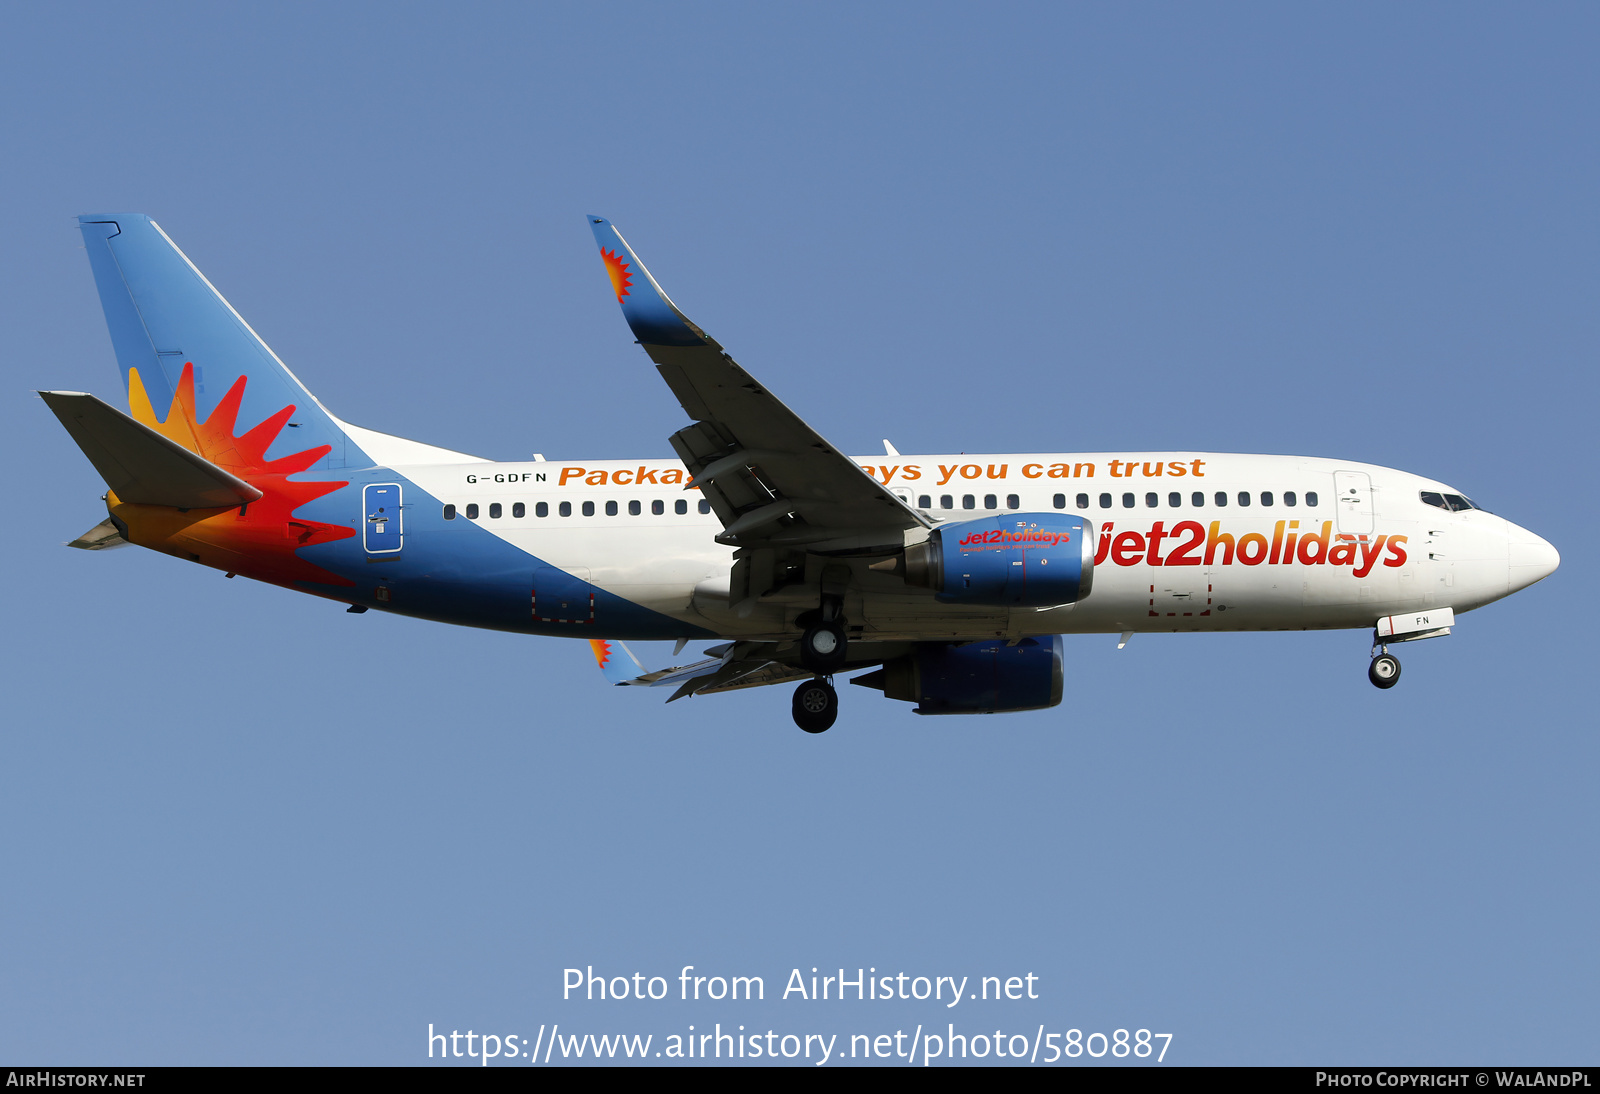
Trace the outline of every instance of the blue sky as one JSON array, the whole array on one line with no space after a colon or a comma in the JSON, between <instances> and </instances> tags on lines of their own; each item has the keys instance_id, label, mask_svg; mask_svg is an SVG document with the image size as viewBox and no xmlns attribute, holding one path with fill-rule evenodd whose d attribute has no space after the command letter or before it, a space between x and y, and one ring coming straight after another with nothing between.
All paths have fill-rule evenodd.
<instances>
[{"instance_id":1,"label":"blue sky","mask_svg":"<svg viewBox=\"0 0 1600 1094\"><path fill-rule=\"evenodd\" d=\"M12 483L0 768L0 1061L36 1063L426 1063L426 1026L532 1037L539 1028L666 1035L722 1025L847 1036L954 1022L958 1031L1161 1030L1174 1063L1593 1063L1600 998L1594 641L1574 592L1594 566L1593 453L1600 19L1588 5L480 5L66 6L13 8L0 44L5 232L0 291L14 389L0 410ZM683 415L616 314L583 214L610 216L682 307L806 419L846 451L1019 451L1181 449L1338 455L1438 477L1558 546L1563 568L1540 585L1462 618L1453 637L1404 649L1405 680L1388 693L1365 682L1366 635L1349 633L1068 638L1067 701L1049 713L931 720L856 688L828 735L799 734L779 688L679 702L605 688L584 646L363 615L135 550L89 555L59 546L103 517L100 482L31 390L72 388L120 398L111 350L72 217L120 209L151 213L332 411L356 423L499 459L664 456ZM811 1003L776 998L793 967L1038 978L1040 999L983 1004ZM764 976L768 1000L751 1004L562 1001L563 968Z\"/></svg>"}]
</instances>

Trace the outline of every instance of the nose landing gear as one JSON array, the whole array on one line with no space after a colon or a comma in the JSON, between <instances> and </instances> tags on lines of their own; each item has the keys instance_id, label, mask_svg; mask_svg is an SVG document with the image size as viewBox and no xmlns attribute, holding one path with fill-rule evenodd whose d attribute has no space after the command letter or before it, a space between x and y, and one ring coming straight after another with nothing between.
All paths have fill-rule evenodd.
<instances>
[{"instance_id":1,"label":"nose landing gear","mask_svg":"<svg viewBox=\"0 0 1600 1094\"><path fill-rule=\"evenodd\" d=\"M1401 674L1401 665L1397 658L1388 652L1387 645L1374 642L1373 655L1368 672L1369 682L1381 689L1389 689L1397 684Z\"/></svg>"},{"instance_id":2,"label":"nose landing gear","mask_svg":"<svg viewBox=\"0 0 1600 1094\"><path fill-rule=\"evenodd\" d=\"M834 724L838 713L838 696L830 678L819 677L802 682L795 691L792 702L792 712L795 723L804 731L815 734L825 732Z\"/></svg>"}]
</instances>

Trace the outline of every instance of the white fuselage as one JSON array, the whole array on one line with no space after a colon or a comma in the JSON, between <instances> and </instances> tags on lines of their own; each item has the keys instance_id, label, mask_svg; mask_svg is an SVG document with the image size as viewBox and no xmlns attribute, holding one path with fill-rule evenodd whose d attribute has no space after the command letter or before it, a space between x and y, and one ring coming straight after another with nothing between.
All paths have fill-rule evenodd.
<instances>
[{"instance_id":1,"label":"white fuselage","mask_svg":"<svg viewBox=\"0 0 1600 1094\"><path fill-rule=\"evenodd\" d=\"M1380 617L1448 606L1459 614L1503 597L1554 571L1559 557L1540 537L1483 510L1454 511L1425 503L1423 493L1456 493L1436 480L1369 464L1307 457L1172 452L872 457L856 462L910 506L943 523L1003 514L1063 511L1092 519L1097 536L1093 591L1079 603L1055 608L1006 609L939 604L928 590L909 587L900 577L857 568L843 608L855 639L883 642L1095 632L1371 628ZM409 466L395 469L476 525L537 558L642 606L727 637L780 637L793 631L795 616L817 605L815 573L756 598L731 603L727 582L734 551L713 541L721 527L675 460L642 460Z\"/></svg>"}]
</instances>

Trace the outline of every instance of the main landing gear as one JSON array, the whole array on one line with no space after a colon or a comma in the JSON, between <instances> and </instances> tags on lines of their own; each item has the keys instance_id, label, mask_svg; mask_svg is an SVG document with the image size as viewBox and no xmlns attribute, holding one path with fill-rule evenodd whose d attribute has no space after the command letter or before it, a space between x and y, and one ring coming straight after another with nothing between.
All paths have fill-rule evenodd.
<instances>
[{"instance_id":1,"label":"main landing gear","mask_svg":"<svg viewBox=\"0 0 1600 1094\"><path fill-rule=\"evenodd\" d=\"M797 621L804 629L800 643L800 655L803 666L820 676L829 675L845 666L847 655L847 640L842 612L842 598L835 596L824 596L820 608L802 614Z\"/></svg>"},{"instance_id":2,"label":"main landing gear","mask_svg":"<svg viewBox=\"0 0 1600 1094\"><path fill-rule=\"evenodd\" d=\"M795 722L804 731L815 734L824 732L832 726L837 718L839 701L837 693L830 678L819 676L814 679L802 682L795 691L792 702L792 711Z\"/></svg>"},{"instance_id":3,"label":"main landing gear","mask_svg":"<svg viewBox=\"0 0 1600 1094\"><path fill-rule=\"evenodd\" d=\"M1372 684L1381 689L1389 689L1397 684L1401 674L1401 666L1399 660L1388 652L1387 645L1377 641L1375 634L1372 659L1369 666L1368 677Z\"/></svg>"},{"instance_id":4,"label":"main landing gear","mask_svg":"<svg viewBox=\"0 0 1600 1094\"><path fill-rule=\"evenodd\" d=\"M832 675L845 667L847 660L847 636L844 625L842 592L846 575L832 575L833 588L825 581L820 606L799 616L795 622L804 628L799 647L800 659L804 668L815 674L813 679L801 683L793 694L792 711L796 724L807 733L822 733L834 725L838 712L838 695L832 683Z\"/></svg>"},{"instance_id":5,"label":"main landing gear","mask_svg":"<svg viewBox=\"0 0 1600 1094\"><path fill-rule=\"evenodd\" d=\"M846 635L842 626L836 621L819 621L806 628L801 640L801 659L807 669L820 674L829 674L844 666L846 658Z\"/></svg>"}]
</instances>

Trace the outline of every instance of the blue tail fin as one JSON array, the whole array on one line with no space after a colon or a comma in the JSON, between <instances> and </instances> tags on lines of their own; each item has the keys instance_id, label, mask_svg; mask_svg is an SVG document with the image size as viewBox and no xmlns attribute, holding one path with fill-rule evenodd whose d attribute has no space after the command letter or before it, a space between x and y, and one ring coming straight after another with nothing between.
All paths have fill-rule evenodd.
<instances>
[{"instance_id":1,"label":"blue tail fin","mask_svg":"<svg viewBox=\"0 0 1600 1094\"><path fill-rule=\"evenodd\" d=\"M330 412L326 411L152 219L141 214L86 215L78 218L130 403L143 396L161 422L180 411L204 422L235 386L244 380L238 422L246 428L293 407L287 423L267 454L268 458L327 445L328 451L312 467L357 469L374 463ZM181 406L189 394L182 375L192 364L193 406Z\"/></svg>"}]
</instances>

